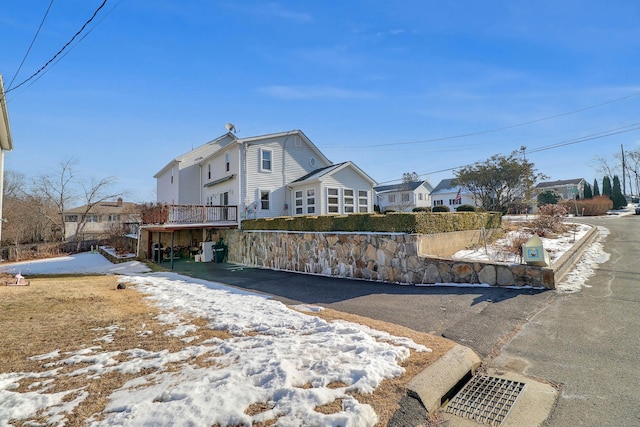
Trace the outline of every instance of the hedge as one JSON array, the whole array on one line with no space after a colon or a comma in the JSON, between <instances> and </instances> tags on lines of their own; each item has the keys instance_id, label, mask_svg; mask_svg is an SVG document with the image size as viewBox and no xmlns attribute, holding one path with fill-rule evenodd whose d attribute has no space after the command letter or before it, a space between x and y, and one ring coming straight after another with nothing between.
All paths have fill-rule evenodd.
<instances>
[{"instance_id":1,"label":"hedge","mask_svg":"<svg viewBox=\"0 0 640 427\"><path fill-rule=\"evenodd\" d=\"M471 230L485 228L501 228L501 214L494 212L467 212L445 213L415 212L417 213L390 213L385 215L368 213L361 213L346 215L333 215L280 217L241 221L243 230L269 230L323 232L379 232L386 233L393 232L427 234L446 232Z\"/></svg>"}]
</instances>

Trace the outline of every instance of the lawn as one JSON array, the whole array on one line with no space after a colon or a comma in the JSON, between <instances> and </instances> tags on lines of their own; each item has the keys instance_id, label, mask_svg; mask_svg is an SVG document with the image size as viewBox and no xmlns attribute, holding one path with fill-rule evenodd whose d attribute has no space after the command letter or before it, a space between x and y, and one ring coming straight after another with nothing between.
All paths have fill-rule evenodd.
<instances>
[{"instance_id":1,"label":"lawn","mask_svg":"<svg viewBox=\"0 0 640 427\"><path fill-rule=\"evenodd\" d=\"M17 415L37 389L39 398L62 396L60 404L47 406L26 416L0 414L0 425L19 425L26 419L44 424L56 419L67 419L66 426L84 426L87 420L98 423L106 417L103 412L117 391L137 377L148 379L153 370L164 373L181 370L184 364L213 373L222 367L204 355L195 353L186 359L137 370L97 369L95 360L88 359L79 361L60 363L52 363L64 355L77 357L97 351L111 354L111 365L124 364L130 357L132 349L160 354L176 354L208 342L224 342L237 338L237 334L212 326L211 319L195 314L181 313L183 323L188 322L187 337L170 333L176 326L165 321L167 314L133 284L122 290L117 289L117 276L103 276L55 276L30 279L30 287L0 286L0 323L3 329L0 340L0 393L4 392L1 381L7 381L9 373L32 373L16 380L17 386L0 395L6 398L17 398L15 408ZM407 337L433 351L429 352L410 351L410 357L400 363L406 373L383 381L372 393L348 392L360 403L370 405L377 415L380 427L386 425L405 393L404 385L415 375L450 349L455 344L443 338L416 332L402 327L329 310L304 314L318 316L328 321L339 319L360 324L401 337ZM315 411L322 413L337 413L343 410L341 398L330 403L316 406ZM251 416L267 412L272 405L264 402L246 408L245 413ZM252 423L255 427L273 425L279 416L275 417ZM327 387L343 388L351 379L345 379L345 383L336 382ZM41 378L37 373L46 373L53 378ZM257 330L243 335L260 334ZM210 411L217 411L213 401Z\"/></svg>"}]
</instances>

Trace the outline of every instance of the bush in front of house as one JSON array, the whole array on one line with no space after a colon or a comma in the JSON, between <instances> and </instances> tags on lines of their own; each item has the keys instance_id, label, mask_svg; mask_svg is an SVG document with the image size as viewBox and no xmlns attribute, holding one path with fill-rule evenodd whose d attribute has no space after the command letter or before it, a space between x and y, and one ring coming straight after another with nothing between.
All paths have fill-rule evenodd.
<instances>
[{"instance_id":1,"label":"bush in front of house","mask_svg":"<svg viewBox=\"0 0 640 427\"><path fill-rule=\"evenodd\" d=\"M431 210L430 208L426 207L417 207L412 209L412 212L430 212Z\"/></svg>"},{"instance_id":2,"label":"bush in front of house","mask_svg":"<svg viewBox=\"0 0 640 427\"><path fill-rule=\"evenodd\" d=\"M476 208L474 206L466 204L462 205L461 205L456 208L456 212L475 212L476 210Z\"/></svg>"},{"instance_id":3,"label":"bush in front of house","mask_svg":"<svg viewBox=\"0 0 640 427\"><path fill-rule=\"evenodd\" d=\"M568 200L558 203L567 209L568 213L577 216L598 216L607 214L609 210L613 209L613 201L608 196L600 196L596 196L591 199Z\"/></svg>"},{"instance_id":4,"label":"bush in front of house","mask_svg":"<svg viewBox=\"0 0 640 427\"><path fill-rule=\"evenodd\" d=\"M537 217L532 222L535 233L542 237L555 233L559 233L565 231L564 218L568 215L568 211L563 205L553 204L547 204L539 208Z\"/></svg>"},{"instance_id":5,"label":"bush in front of house","mask_svg":"<svg viewBox=\"0 0 640 427\"><path fill-rule=\"evenodd\" d=\"M328 215L284 217L268 218L252 220L243 220L242 225L242 230L324 232L377 232L386 233L393 232L426 234L444 232L480 229L493 229L501 227L501 213L478 212L444 213L418 212L416 213L392 213L385 215L366 213L357 213L346 215Z\"/></svg>"},{"instance_id":6,"label":"bush in front of house","mask_svg":"<svg viewBox=\"0 0 640 427\"><path fill-rule=\"evenodd\" d=\"M438 206L434 206L431 211L435 213L436 212L450 212L450 208L448 206L440 205Z\"/></svg>"}]
</instances>

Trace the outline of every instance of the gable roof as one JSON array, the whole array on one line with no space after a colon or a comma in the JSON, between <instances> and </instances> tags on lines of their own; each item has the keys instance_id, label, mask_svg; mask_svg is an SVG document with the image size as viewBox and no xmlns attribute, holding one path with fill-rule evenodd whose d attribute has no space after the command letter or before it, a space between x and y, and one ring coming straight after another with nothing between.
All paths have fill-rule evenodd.
<instances>
[{"instance_id":1,"label":"gable roof","mask_svg":"<svg viewBox=\"0 0 640 427\"><path fill-rule=\"evenodd\" d=\"M188 161L190 159L195 162L200 162L203 158L207 157L223 148L231 142L239 140L232 133L228 132L215 139L210 141L183 154L174 158L153 176L157 178L175 165L178 165L182 162ZM228 137L232 140L227 141Z\"/></svg>"},{"instance_id":2,"label":"gable roof","mask_svg":"<svg viewBox=\"0 0 640 427\"><path fill-rule=\"evenodd\" d=\"M426 181L413 181L404 183L389 185L378 186L373 189L378 193L387 192L394 192L409 191L413 191L419 187L424 184L425 188L428 190L432 190L432 186L429 182L425 180Z\"/></svg>"},{"instance_id":3,"label":"gable roof","mask_svg":"<svg viewBox=\"0 0 640 427\"><path fill-rule=\"evenodd\" d=\"M454 178L442 179L434 189L431 194L452 193L456 193L460 187L462 193L466 193L462 187L454 184L455 180Z\"/></svg>"},{"instance_id":4,"label":"gable roof","mask_svg":"<svg viewBox=\"0 0 640 427\"><path fill-rule=\"evenodd\" d=\"M577 179L561 180L553 181L541 182L536 185L535 188L540 188L555 187L567 185L576 185L585 180L582 178L575 178Z\"/></svg>"},{"instance_id":5,"label":"gable roof","mask_svg":"<svg viewBox=\"0 0 640 427\"><path fill-rule=\"evenodd\" d=\"M300 130L294 129L294 130L276 133L254 136L243 138L238 138L234 135L235 142L239 144L251 145L258 144L275 139L285 137L285 141L290 136L297 135L307 144L318 158L324 163L329 164L333 163L320 151L316 145L312 143L310 139ZM226 144L215 151L209 153L199 161L200 164L204 164L219 153L222 148L227 146ZM224 134L223 136L217 139L219 139L225 136Z\"/></svg>"},{"instance_id":6,"label":"gable roof","mask_svg":"<svg viewBox=\"0 0 640 427\"><path fill-rule=\"evenodd\" d=\"M348 161L337 164L317 169L293 181L292 181L290 185L299 185L303 183L307 183L319 180L323 177L333 174L345 168L349 167L353 169L353 170L371 183L371 185L375 185L375 181L364 172L351 161Z\"/></svg>"},{"instance_id":7,"label":"gable roof","mask_svg":"<svg viewBox=\"0 0 640 427\"><path fill-rule=\"evenodd\" d=\"M88 213L97 214L120 214L141 213L141 206L138 204L130 202L122 202L122 206L118 206L118 201L105 201L95 205L90 209ZM87 205L83 205L78 207L64 211L66 214L71 213L84 213L86 209Z\"/></svg>"}]
</instances>

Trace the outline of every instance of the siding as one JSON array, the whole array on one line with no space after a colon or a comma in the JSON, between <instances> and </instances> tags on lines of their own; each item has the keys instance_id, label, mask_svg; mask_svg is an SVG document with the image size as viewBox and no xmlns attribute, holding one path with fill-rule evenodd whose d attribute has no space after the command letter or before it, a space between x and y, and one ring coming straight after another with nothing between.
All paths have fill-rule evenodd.
<instances>
[{"instance_id":1,"label":"siding","mask_svg":"<svg viewBox=\"0 0 640 427\"><path fill-rule=\"evenodd\" d=\"M212 204L216 205L220 204L220 195L227 192L229 193L229 205L237 205L242 212L242 202L240 198L239 172L238 167L239 148L237 144L230 146L224 147L212 156L205 162L202 163L201 173L202 183L202 204L207 204L208 197L212 198ZM232 176L236 176L229 180L210 187L205 187L206 183ZM229 171L226 170L226 154L229 153L230 158L229 167ZM211 164L211 179L209 179L208 172L208 165Z\"/></svg>"},{"instance_id":2,"label":"siding","mask_svg":"<svg viewBox=\"0 0 640 427\"><path fill-rule=\"evenodd\" d=\"M287 187L288 184L314 170L329 165L322 162L305 142L296 135L289 135L285 137L276 138L257 143L251 144L246 147L246 174L247 178L245 202L249 205L257 204L257 218L280 216L293 214L291 195ZM270 150L272 154L272 168L271 172L262 171L260 167L261 153L262 149ZM260 200L260 191L270 191L270 210L262 210ZM312 165L310 161L311 156L315 158L316 164Z\"/></svg>"},{"instance_id":3,"label":"siding","mask_svg":"<svg viewBox=\"0 0 640 427\"><path fill-rule=\"evenodd\" d=\"M339 209L340 213L344 213L344 189L350 189L354 190L354 212L358 212L359 208L358 199L358 190L364 190L368 192L368 198L367 211L373 212L373 190L371 184L359 174L350 167L345 167L337 172L322 178L322 214L328 213L327 206L327 188L339 188Z\"/></svg>"},{"instance_id":4,"label":"siding","mask_svg":"<svg viewBox=\"0 0 640 427\"><path fill-rule=\"evenodd\" d=\"M172 204L178 203L179 174L177 171L179 166L175 165L172 170L169 170L157 178L157 202ZM171 184L171 175L173 169L174 175L174 182Z\"/></svg>"}]
</instances>

